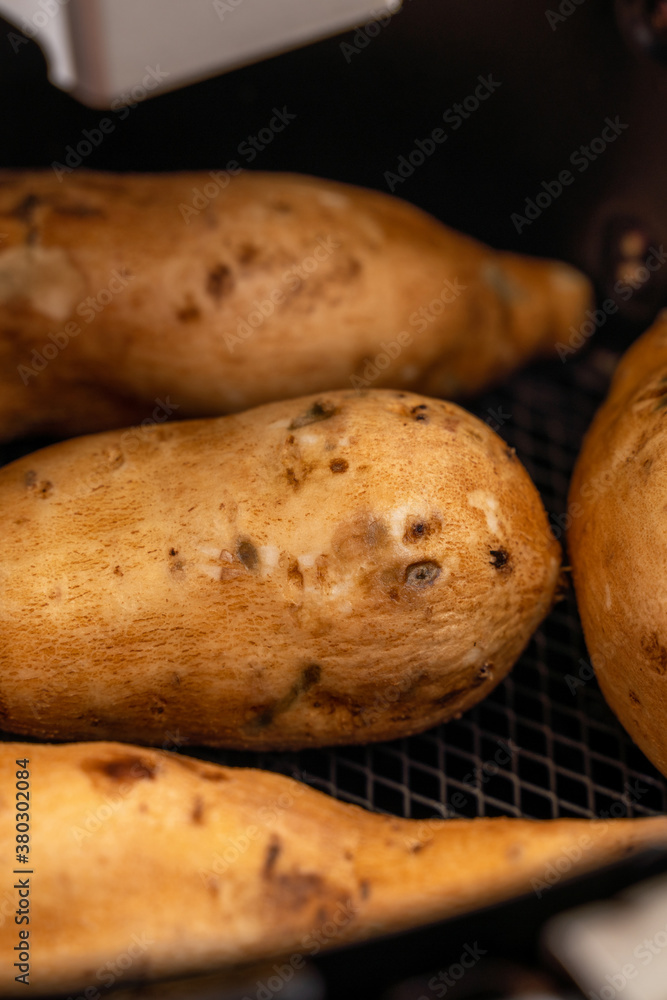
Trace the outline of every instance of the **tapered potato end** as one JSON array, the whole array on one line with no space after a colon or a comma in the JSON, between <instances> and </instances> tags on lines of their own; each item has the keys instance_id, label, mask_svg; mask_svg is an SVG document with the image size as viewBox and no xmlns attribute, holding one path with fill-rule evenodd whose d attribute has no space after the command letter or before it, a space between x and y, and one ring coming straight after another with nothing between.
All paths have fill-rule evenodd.
<instances>
[{"instance_id":1,"label":"tapered potato end","mask_svg":"<svg viewBox=\"0 0 667 1000\"><path fill-rule=\"evenodd\" d=\"M115 743L49 745L5 743L0 747L0 787L13 789L18 760L27 759L31 797L30 865L25 867L29 903L19 903L19 889L7 883L2 912L29 907L31 983L34 991L55 995L105 983L189 974L282 956L310 957L321 950L381 933L403 930L525 892L545 892L557 881L650 844L667 844L667 818L602 822L575 820L540 822L505 819L418 822L374 814L340 802L288 778L268 772L222 767L184 756ZM15 802L7 793L0 802L0 850L6 859L16 856ZM0 922L0 946L7 955L19 941L14 920ZM0 969L0 991L14 989L14 972L7 962Z\"/></svg>"}]
</instances>

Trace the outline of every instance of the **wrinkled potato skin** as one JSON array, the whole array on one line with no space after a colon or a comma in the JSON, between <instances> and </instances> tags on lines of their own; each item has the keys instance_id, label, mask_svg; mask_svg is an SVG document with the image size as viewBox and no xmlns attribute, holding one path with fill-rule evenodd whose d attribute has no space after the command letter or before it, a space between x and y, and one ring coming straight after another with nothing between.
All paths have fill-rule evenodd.
<instances>
[{"instance_id":1,"label":"wrinkled potato skin","mask_svg":"<svg viewBox=\"0 0 667 1000\"><path fill-rule=\"evenodd\" d=\"M365 393L341 392L272 404L238 415L93 436L54 445L0 469L0 520L4 527L0 582L0 701L4 730L57 739L110 738L160 744L176 732L191 743L247 748L281 748L383 740L425 729L470 708L503 678L552 604L561 558L538 494L512 450L483 423L453 404L385 389Z\"/></svg>"},{"instance_id":2,"label":"wrinkled potato skin","mask_svg":"<svg viewBox=\"0 0 667 1000\"><path fill-rule=\"evenodd\" d=\"M504 818L463 820L408 820L370 813L338 801L281 775L257 770L222 767L174 754L109 743L61 745L0 744L0 788L10 790L15 786L16 760L29 759L31 802L30 951L30 988L15 983L11 962L0 964L0 994L70 993L96 987L102 992L112 982L191 973L286 955L308 959L323 948L407 929L548 885L549 873L566 859L568 876L627 856L630 851L667 842L667 818L596 822L569 819L540 822ZM4 793L0 803L0 851L7 860L16 854L14 797ZM13 918L0 923L0 949L8 956L20 939ZM15 911L19 893L6 879L2 913Z\"/></svg>"},{"instance_id":3,"label":"wrinkled potato skin","mask_svg":"<svg viewBox=\"0 0 667 1000\"><path fill-rule=\"evenodd\" d=\"M571 526L568 540L578 603L590 657L604 696L633 739L658 768L667 775L667 495L667 313L663 312L655 323L626 353L617 369L608 397L594 419L576 466L570 493Z\"/></svg>"},{"instance_id":4,"label":"wrinkled potato skin","mask_svg":"<svg viewBox=\"0 0 667 1000\"><path fill-rule=\"evenodd\" d=\"M308 177L246 172L234 177L202 210L187 212L197 190L216 191L209 174L115 175L78 170L58 180L53 172L0 171L0 357L0 440L36 432L63 436L124 426L150 418L159 399L178 417L219 415L272 401L327 390L361 386L350 379L371 373L367 385L414 389L448 397L471 393L502 377L532 356L551 353L557 340L570 340L569 326L579 327L591 295L588 280L566 265L499 253L449 229L408 203L380 193ZM80 333L62 336L68 323L76 323ZM409 336L408 344L396 341L401 332Z\"/></svg>"}]
</instances>

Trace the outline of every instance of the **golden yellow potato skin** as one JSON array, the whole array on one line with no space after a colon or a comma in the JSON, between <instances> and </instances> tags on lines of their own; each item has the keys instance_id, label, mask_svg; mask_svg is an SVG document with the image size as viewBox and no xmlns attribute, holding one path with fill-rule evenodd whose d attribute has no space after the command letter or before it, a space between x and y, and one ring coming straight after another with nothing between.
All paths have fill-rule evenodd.
<instances>
[{"instance_id":1,"label":"golden yellow potato skin","mask_svg":"<svg viewBox=\"0 0 667 1000\"><path fill-rule=\"evenodd\" d=\"M570 492L571 527L568 540L577 598L588 650L605 698L633 739L657 767L667 776L667 314L663 312L652 327L623 355L606 400L600 408L587 435L575 469Z\"/></svg>"},{"instance_id":2,"label":"golden yellow potato skin","mask_svg":"<svg viewBox=\"0 0 667 1000\"><path fill-rule=\"evenodd\" d=\"M0 365L0 440L36 431L65 436L129 425L150 417L159 399L177 416L215 416L272 401L332 389L392 386L448 397L469 394L502 377L532 356L551 353L557 341L571 339L570 326L580 326L592 294L588 280L567 265L500 253L447 228L413 206L384 194L299 175L243 172L223 188L206 173L115 175L79 170L58 180L53 172L3 171L0 176ZM213 191L214 197L197 200L196 191Z\"/></svg>"},{"instance_id":3,"label":"golden yellow potato skin","mask_svg":"<svg viewBox=\"0 0 667 1000\"><path fill-rule=\"evenodd\" d=\"M296 969L323 949L409 928L533 890L546 891L554 869L566 876L627 856L630 851L667 842L667 818L600 821L566 819L542 822L502 818L467 820L407 820L368 812L340 802L282 775L256 770L222 767L175 754L110 743L59 745L1 743L0 748L0 846L6 872L0 892L0 946L7 957L20 942L19 930L29 930L29 988L13 980L20 972L7 960L0 964L0 994L57 994L96 988L101 992L120 982L207 971L281 956ZM26 772L15 764L26 760L30 787L30 865L16 863L15 776ZM15 925L13 917L19 905L19 880L27 881L29 924Z\"/></svg>"},{"instance_id":4,"label":"golden yellow potato skin","mask_svg":"<svg viewBox=\"0 0 667 1000\"><path fill-rule=\"evenodd\" d=\"M513 452L489 427L454 404L390 390L335 392L272 404L239 415L108 433L65 442L20 459L0 470L0 522L4 525L0 581L0 703L4 730L60 739L113 738L159 744L175 732L192 743L248 748L281 748L383 740L425 729L471 707L503 679L553 602L561 558L538 494Z\"/></svg>"}]
</instances>

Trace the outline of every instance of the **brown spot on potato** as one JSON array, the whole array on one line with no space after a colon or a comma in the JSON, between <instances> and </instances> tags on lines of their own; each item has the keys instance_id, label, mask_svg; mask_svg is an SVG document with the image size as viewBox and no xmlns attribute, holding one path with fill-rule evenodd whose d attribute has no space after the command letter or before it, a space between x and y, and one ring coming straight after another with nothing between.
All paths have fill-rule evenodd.
<instances>
[{"instance_id":1,"label":"brown spot on potato","mask_svg":"<svg viewBox=\"0 0 667 1000\"><path fill-rule=\"evenodd\" d=\"M259 557L255 547L247 538L239 541L237 548L237 555L239 559L248 570L253 571L259 566Z\"/></svg>"},{"instance_id":2,"label":"brown spot on potato","mask_svg":"<svg viewBox=\"0 0 667 1000\"><path fill-rule=\"evenodd\" d=\"M180 322L187 323L196 321L200 319L201 315L199 308L193 304L189 304L176 311L177 318Z\"/></svg>"},{"instance_id":3,"label":"brown spot on potato","mask_svg":"<svg viewBox=\"0 0 667 1000\"><path fill-rule=\"evenodd\" d=\"M277 860L282 850L282 845L280 840L275 834L271 839L267 847L264 863L262 870L262 878L267 879L272 877Z\"/></svg>"},{"instance_id":4,"label":"brown spot on potato","mask_svg":"<svg viewBox=\"0 0 667 1000\"><path fill-rule=\"evenodd\" d=\"M83 762L81 766L84 771L94 777L101 776L117 782L126 784L132 782L143 780L154 780L158 771L158 764L151 759L134 754L126 754L110 759L101 759L91 758Z\"/></svg>"},{"instance_id":5,"label":"brown spot on potato","mask_svg":"<svg viewBox=\"0 0 667 1000\"><path fill-rule=\"evenodd\" d=\"M405 585L420 589L431 586L437 579L440 575L441 571L440 566L434 561L426 561L411 564L407 567L405 573Z\"/></svg>"},{"instance_id":6,"label":"brown spot on potato","mask_svg":"<svg viewBox=\"0 0 667 1000\"><path fill-rule=\"evenodd\" d=\"M512 447L506 447L505 450L505 454L510 461L516 461L516 449Z\"/></svg>"},{"instance_id":7,"label":"brown spot on potato","mask_svg":"<svg viewBox=\"0 0 667 1000\"><path fill-rule=\"evenodd\" d=\"M488 551L491 557L490 563L494 568L499 570L503 569L507 571L511 572L510 557L508 552L503 548Z\"/></svg>"},{"instance_id":8,"label":"brown spot on potato","mask_svg":"<svg viewBox=\"0 0 667 1000\"><path fill-rule=\"evenodd\" d=\"M100 209L92 206L81 203L74 203L69 205L63 205L55 206L53 210L55 214L68 217L78 218L101 217L106 217L106 213Z\"/></svg>"},{"instance_id":9,"label":"brown spot on potato","mask_svg":"<svg viewBox=\"0 0 667 1000\"><path fill-rule=\"evenodd\" d=\"M320 681L321 677L321 667L317 664L311 664L302 671L300 684L301 692L305 692Z\"/></svg>"},{"instance_id":10,"label":"brown spot on potato","mask_svg":"<svg viewBox=\"0 0 667 1000\"><path fill-rule=\"evenodd\" d=\"M296 489L300 486L300 481L297 477L292 466L285 469L285 474L289 485Z\"/></svg>"},{"instance_id":11,"label":"brown spot on potato","mask_svg":"<svg viewBox=\"0 0 667 1000\"><path fill-rule=\"evenodd\" d=\"M342 473L346 472L349 467L349 463L345 459L340 458L331 460L329 467L332 473Z\"/></svg>"},{"instance_id":12,"label":"brown spot on potato","mask_svg":"<svg viewBox=\"0 0 667 1000\"><path fill-rule=\"evenodd\" d=\"M629 699L634 705L639 706L641 705L641 701L637 695L633 690L629 690Z\"/></svg>"},{"instance_id":13,"label":"brown spot on potato","mask_svg":"<svg viewBox=\"0 0 667 1000\"><path fill-rule=\"evenodd\" d=\"M271 889L271 894L282 911L297 911L302 909L310 903L326 894L326 886L324 880L318 873L303 873L297 870L276 875L270 879Z\"/></svg>"},{"instance_id":14,"label":"brown spot on potato","mask_svg":"<svg viewBox=\"0 0 667 1000\"><path fill-rule=\"evenodd\" d=\"M24 476L24 482L27 489L30 492L38 499L47 499L53 492L53 483L48 480L43 480L39 481L35 470L28 470Z\"/></svg>"},{"instance_id":15,"label":"brown spot on potato","mask_svg":"<svg viewBox=\"0 0 667 1000\"><path fill-rule=\"evenodd\" d=\"M166 706L166 702L160 698L155 698L149 707L149 712L153 715L160 715L164 714Z\"/></svg>"},{"instance_id":16,"label":"brown spot on potato","mask_svg":"<svg viewBox=\"0 0 667 1000\"><path fill-rule=\"evenodd\" d=\"M365 879L360 882L359 887L360 895L362 899L367 899L370 895L371 888L369 880Z\"/></svg>"},{"instance_id":17,"label":"brown spot on potato","mask_svg":"<svg viewBox=\"0 0 667 1000\"><path fill-rule=\"evenodd\" d=\"M335 415L338 411L334 404L325 400L316 400L309 408L306 412L294 418L288 428L290 430L298 429L314 423L323 421L329 419Z\"/></svg>"},{"instance_id":18,"label":"brown spot on potato","mask_svg":"<svg viewBox=\"0 0 667 1000\"><path fill-rule=\"evenodd\" d=\"M240 246L238 254L238 260L241 265L245 266L249 265L255 261L259 254L259 248L249 243L245 243Z\"/></svg>"},{"instance_id":19,"label":"brown spot on potato","mask_svg":"<svg viewBox=\"0 0 667 1000\"><path fill-rule=\"evenodd\" d=\"M202 825L204 814L204 804L203 799L199 796L197 796L194 801L191 814L191 820L193 824Z\"/></svg>"},{"instance_id":20,"label":"brown spot on potato","mask_svg":"<svg viewBox=\"0 0 667 1000\"><path fill-rule=\"evenodd\" d=\"M425 404L419 404L412 408L411 408L410 412L413 417L415 421L428 422L429 418L426 412L428 410L428 406Z\"/></svg>"},{"instance_id":21,"label":"brown spot on potato","mask_svg":"<svg viewBox=\"0 0 667 1000\"><path fill-rule=\"evenodd\" d=\"M303 575L301 571L297 560L294 559L290 561L287 572L289 582L298 587L302 588L304 584Z\"/></svg>"},{"instance_id":22,"label":"brown spot on potato","mask_svg":"<svg viewBox=\"0 0 667 1000\"><path fill-rule=\"evenodd\" d=\"M124 575L122 569L121 571L121 567L117 565L114 569L114 574L122 577Z\"/></svg>"},{"instance_id":23,"label":"brown spot on potato","mask_svg":"<svg viewBox=\"0 0 667 1000\"><path fill-rule=\"evenodd\" d=\"M45 200L31 192L14 206L6 215L15 218L28 225L32 223L34 211Z\"/></svg>"},{"instance_id":24,"label":"brown spot on potato","mask_svg":"<svg viewBox=\"0 0 667 1000\"><path fill-rule=\"evenodd\" d=\"M493 670L493 663L487 662L481 666L477 672L473 686L477 686L482 683L483 683L492 676Z\"/></svg>"},{"instance_id":25,"label":"brown spot on potato","mask_svg":"<svg viewBox=\"0 0 667 1000\"><path fill-rule=\"evenodd\" d=\"M169 551L169 555L173 557L178 555L178 550L176 550L173 546Z\"/></svg>"},{"instance_id":26,"label":"brown spot on potato","mask_svg":"<svg viewBox=\"0 0 667 1000\"><path fill-rule=\"evenodd\" d=\"M641 648L649 660L651 666L659 675L664 676L667 672L667 649L659 642L659 638L657 632L653 632L649 635L645 636L641 639Z\"/></svg>"},{"instance_id":27,"label":"brown spot on potato","mask_svg":"<svg viewBox=\"0 0 667 1000\"><path fill-rule=\"evenodd\" d=\"M292 212L292 206L288 203L284 201L277 201L272 203L270 207L275 211L283 214L287 214Z\"/></svg>"},{"instance_id":28,"label":"brown spot on potato","mask_svg":"<svg viewBox=\"0 0 667 1000\"><path fill-rule=\"evenodd\" d=\"M234 288L234 281L230 267L224 264L220 264L209 271L206 283L206 291L209 296L215 300L219 301Z\"/></svg>"}]
</instances>

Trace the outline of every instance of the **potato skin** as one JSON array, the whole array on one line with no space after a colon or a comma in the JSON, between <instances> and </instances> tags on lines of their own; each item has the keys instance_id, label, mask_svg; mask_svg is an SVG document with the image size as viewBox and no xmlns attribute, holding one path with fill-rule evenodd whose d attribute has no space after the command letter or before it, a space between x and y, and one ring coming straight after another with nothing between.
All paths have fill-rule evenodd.
<instances>
[{"instance_id":1,"label":"potato skin","mask_svg":"<svg viewBox=\"0 0 667 1000\"><path fill-rule=\"evenodd\" d=\"M17 878L29 878L30 987L14 983L16 972L8 960L0 964L0 994L69 993L95 987L102 991L117 982L197 972L286 955L306 960L321 949L409 928L539 888L545 892L555 866L571 875L625 856L634 849L667 842L667 817L597 822L567 819L542 822L501 818L469 820L408 820L372 813L334 800L292 779L264 771L219 766L175 754L109 743L60 745L1 743L0 748L0 852L10 861L16 854L14 792L18 760L29 759L31 852L33 874L7 875L1 891L0 947L7 956L20 941L13 918L18 902Z\"/></svg>"},{"instance_id":2,"label":"potato skin","mask_svg":"<svg viewBox=\"0 0 667 1000\"><path fill-rule=\"evenodd\" d=\"M57 739L112 738L159 744L175 732L192 743L245 748L282 748L385 740L424 729L469 709L504 677L553 603L561 552L550 531L539 495L511 449L483 423L453 404L384 389L363 393L336 392L273 404L239 415L108 433L65 442L27 456L0 470L0 518L4 526L0 582L0 700L4 730Z\"/></svg>"},{"instance_id":3,"label":"potato skin","mask_svg":"<svg viewBox=\"0 0 667 1000\"><path fill-rule=\"evenodd\" d=\"M212 189L210 174L113 175L80 170L59 181L52 172L0 171L0 221L7 238L0 245L0 440L36 431L63 436L124 426L150 417L159 399L179 417L213 416L272 401L331 389L390 386L450 397L472 393L538 354L551 352L559 339L569 340L569 325L579 326L592 293L587 279L566 265L499 253L449 229L416 208L388 195L309 177L243 172L198 212L185 213L195 190Z\"/></svg>"},{"instance_id":4,"label":"potato skin","mask_svg":"<svg viewBox=\"0 0 667 1000\"><path fill-rule=\"evenodd\" d=\"M625 354L616 372L607 399L597 413L586 438L576 466L570 490L571 525L568 540L578 604L591 661L606 700L639 747L660 770L667 776L667 537L665 490L667 475L667 315L664 311L655 323Z\"/></svg>"}]
</instances>

